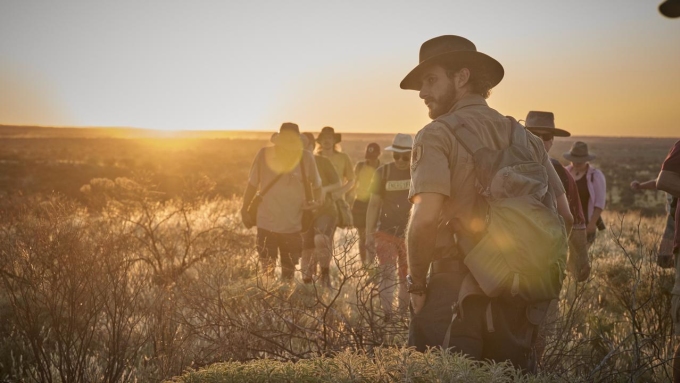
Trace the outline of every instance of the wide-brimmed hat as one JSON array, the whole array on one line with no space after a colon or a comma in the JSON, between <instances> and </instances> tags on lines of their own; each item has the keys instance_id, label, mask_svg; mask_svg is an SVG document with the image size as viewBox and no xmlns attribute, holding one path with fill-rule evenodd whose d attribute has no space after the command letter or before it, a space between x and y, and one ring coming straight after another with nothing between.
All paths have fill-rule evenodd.
<instances>
[{"instance_id":1,"label":"wide-brimmed hat","mask_svg":"<svg viewBox=\"0 0 680 383\"><path fill-rule=\"evenodd\" d=\"M364 157L367 159L376 159L380 156L381 152L380 146L377 143L373 142L374 143L369 143L366 148L365 155Z\"/></svg>"},{"instance_id":2,"label":"wide-brimmed hat","mask_svg":"<svg viewBox=\"0 0 680 383\"><path fill-rule=\"evenodd\" d=\"M572 135L566 130L555 128L554 115L552 112L535 111L530 111L527 115L525 122L525 128L535 134L551 134L557 137L568 137Z\"/></svg>"},{"instance_id":3,"label":"wide-brimmed hat","mask_svg":"<svg viewBox=\"0 0 680 383\"><path fill-rule=\"evenodd\" d=\"M316 139L318 143L322 136L328 135L332 135L336 144L341 142L341 134L337 133L335 133L334 128L330 127L324 127L318 135Z\"/></svg>"},{"instance_id":4,"label":"wide-brimmed hat","mask_svg":"<svg viewBox=\"0 0 680 383\"><path fill-rule=\"evenodd\" d=\"M459 63L468 66L472 73L484 73L487 75L492 87L498 84L502 79L504 75L504 70L502 66L498 61L487 55L477 51L476 46L470 41L462 37L453 35L443 35L429 40L422 44L419 53L419 64L412 70L407 75L400 84L401 89L421 90L421 78L423 70L433 64L438 63Z\"/></svg>"},{"instance_id":5,"label":"wide-brimmed hat","mask_svg":"<svg viewBox=\"0 0 680 383\"><path fill-rule=\"evenodd\" d=\"M585 162L590 161L596 158L596 156L589 154L587 144L580 141L576 141L572 146L569 152L563 154L563 157L569 161L575 163L581 163Z\"/></svg>"},{"instance_id":6,"label":"wide-brimmed hat","mask_svg":"<svg viewBox=\"0 0 680 383\"><path fill-rule=\"evenodd\" d=\"M307 146L308 142L306 137L300 134L299 127L296 123L286 122L282 124L278 133L274 133L271 137L271 142L277 145L289 146L298 142L302 142L302 146L305 147Z\"/></svg>"},{"instance_id":7,"label":"wide-brimmed hat","mask_svg":"<svg viewBox=\"0 0 680 383\"><path fill-rule=\"evenodd\" d=\"M413 145L413 139L411 135L398 133L394 138L391 146L386 147L384 151L391 151L401 153L412 151Z\"/></svg>"},{"instance_id":8,"label":"wide-brimmed hat","mask_svg":"<svg viewBox=\"0 0 680 383\"><path fill-rule=\"evenodd\" d=\"M680 17L680 0L667 0L659 5L659 11L665 16L671 18L676 18Z\"/></svg>"}]
</instances>

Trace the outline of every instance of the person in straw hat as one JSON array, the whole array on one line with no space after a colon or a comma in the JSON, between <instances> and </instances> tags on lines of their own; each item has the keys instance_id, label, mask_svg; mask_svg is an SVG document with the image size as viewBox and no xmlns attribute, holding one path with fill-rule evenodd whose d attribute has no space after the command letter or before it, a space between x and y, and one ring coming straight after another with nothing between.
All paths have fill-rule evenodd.
<instances>
[{"instance_id":1,"label":"person in straw hat","mask_svg":"<svg viewBox=\"0 0 680 383\"><path fill-rule=\"evenodd\" d=\"M587 143L580 141L576 141L568 153L564 153L563 157L572 163L566 167L576 182L579 195L582 207L587 223L586 229L588 246L590 247L595 239L598 228L603 229L604 225L601 219L601 213L605 207L606 199L606 180L604 174L589 163L597 157L589 153Z\"/></svg>"},{"instance_id":2,"label":"person in straw hat","mask_svg":"<svg viewBox=\"0 0 680 383\"><path fill-rule=\"evenodd\" d=\"M586 280L589 276L591 267L589 262L586 241L586 228L585 219L576 183L571 175L558 160L551 158L551 162L560 178L565 189L570 208L574 221L569 239L569 248L568 269L577 281L581 282ZM542 139L546 152L549 152L554 142L554 137L567 137L572 136L568 131L555 127L554 115L552 112L536 111L529 111L525 120L525 128Z\"/></svg>"},{"instance_id":3,"label":"person in straw hat","mask_svg":"<svg viewBox=\"0 0 680 383\"><path fill-rule=\"evenodd\" d=\"M394 287L398 287L398 310L404 313L408 305L408 293L406 289L407 262L406 255L405 231L411 207L408 197L411 177L410 172L410 163L413 143L413 139L411 135L399 133L395 136L391 145L384 149L392 153L394 161L380 166L375 172L371 185L371 193L366 216L366 247L368 253L375 254L378 260L379 273L380 277L379 293L386 322L393 316Z\"/></svg>"},{"instance_id":4,"label":"person in straw hat","mask_svg":"<svg viewBox=\"0 0 680 383\"><path fill-rule=\"evenodd\" d=\"M430 347L444 346L478 360L508 361L518 368L528 371L534 370L533 347L537 326L527 313L531 311L527 301L518 296L511 298L509 294L491 298L483 294L463 260L462 243L470 243L484 234L486 203L476 190L475 170L471 155L463 148L450 127L438 118L456 118L489 149L500 150L509 147L514 123L503 115L489 107L485 99L504 76L504 69L497 60L477 50L475 44L460 36L446 35L427 40L420 48L419 63L400 83L402 89L417 90L428 109L428 116L435 121L421 129L415 137L411 163L411 186L409 198L413 205L407 229L408 287L412 309L408 343L421 352ZM527 135L527 148L548 173L547 194L552 197L569 230L573 220L563 186L549 159L541 141L533 135Z\"/></svg>"},{"instance_id":5,"label":"person in straw hat","mask_svg":"<svg viewBox=\"0 0 680 383\"><path fill-rule=\"evenodd\" d=\"M322 181L321 195L319 199L319 205L314 211L313 222L311 226L303 235L303 249L300 265L304 284L311 284L316 273L317 265L321 268L319 281L322 286L330 288L330 279L329 268L332 256L332 236L335 231L338 215L332 193L341 187L340 179L330 160L320 155L313 155ZM314 149L314 137L312 133L302 133L309 141L307 148L311 153Z\"/></svg>"},{"instance_id":6,"label":"person in straw hat","mask_svg":"<svg viewBox=\"0 0 680 383\"><path fill-rule=\"evenodd\" d=\"M364 160L358 161L355 166L354 171L356 181L351 193L353 222L359 237L358 241L360 258L363 266L368 266L372 264L374 260L366 250L366 213L371 194L370 188L372 179L376 170L381 164L380 158L381 148L377 143L373 142L367 145L365 151Z\"/></svg>"},{"instance_id":7,"label":"person in straw hat","mask_svg":"<svg viewBox=\"0 0 680 383\"><path fill-rule=\"evenodd\" d=\"M312 153L303 149L307 139L300 134L298 125L288 122L282 124L279 132L272 135L271 140L273 146L262 148L255 157L252 164L246 189L244 193L241 215L244 224L248 227L257 226L256 246L260 262L266 274L273 275L278 255L280 254L282 280L289 281L293 279L296 265L301 255L302 247L302 221L303 209L312 208L305 195L304 184L308 184L316 196L322 185ZM251 202L260 201L254 216Z\"/></svg>"},{"instance_id":8,"label":"person in straw hat","mask_svg":"<svg viewBox=\"0 0 680 383\"><path fill-rule=\"evenodd\" d=\"M316 140L317 144L317 154L328 158L332 163L341 179L342 187L334 193L335 199L344 198L345 194L354 186L355 176L352 162L349 156L340 150L339 145L342 140L341 134L335 132L334 128L330 127L324 127L318 135Z\"/></svg>"}]
</instances>

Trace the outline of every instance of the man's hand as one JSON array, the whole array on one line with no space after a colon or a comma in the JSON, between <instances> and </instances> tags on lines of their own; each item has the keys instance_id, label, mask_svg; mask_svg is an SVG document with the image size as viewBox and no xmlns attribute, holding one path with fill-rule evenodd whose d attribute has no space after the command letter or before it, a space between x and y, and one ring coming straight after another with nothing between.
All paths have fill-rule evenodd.
<instances>
[{"instance_id":1,"label":"man's hand","mask_svg":"<svg viewBox=\"0 0 680 383\"><path fill-rule=\"evenodd\" d=\"M586 232L589 234L595 233L597 230L596 222L592 222L594 223L589 223L586 228Z\"/></svg>"},{"instance_id":2,"label":"man's hand","mask_svg":"<svg viewBox=\"0 0 680 383\"><path fill-rule=\"evenodd\" d=\"M423 294L418 294L412 293L411 295L410 293L411 306L413 310L414 314L418 314L422 309L424 306L426 298L426 294L422 293Z\"/></svg>"},{"instance_id":3,"label":"man's hand","mask_svg":"<svg viewBox=\"0 0 680 383\"><path fill-rule=\"evenodd\" d=\"M372 254L376 253L375 252L375 242L374 233L370 233L368 231L366 234L366 240L365 244L366 246L366 251L371 253Z\"/></svg>"},{"instance_id":4,"label":"man's hand","mask_svg":"<svg viewBox=\"0 0 680 383\"><path fill-rule=\"evenodd\" d=\"M246 228L250 228L254 226L255 226L255 222L252 222L252 220L246 209L241 209L241 212L240 210L242 221L243 223Z\"/></svg>"},{"instance_id":5,"label":"man's hand","mask_svg":"<svg viewBox=\"0 0 680 383\"><path fill-rule=\"evenodd\" d=\"M308 202L310 201L305 201L302 207L303 210L314 210L319 208L323 205L323 201L314 201Z\"/></svg>"},{"instance_id":6,"label":"man's hand","mask_svg":"<svg viewBox=\"0 0 680 383\"><path fill-rule=\"evenodd\" d=\"M591 270L591 267L589 263L586 263L586 264L582 266L580 270L578 271L578 275L576 276L577 282L583 282L587 280L589 278Z\"/></svg>"},{"instance_id":7,"label":"man's hand","mask_svg":"<svg viewBox=\"0 0 680 383\"><path fill-rule=\"evenodd\" d=\"M640 185L641 185L639 181L635 180L630 183L630 188L634 191L640 191L641 189Z\"/></svg>"}]
</instances>

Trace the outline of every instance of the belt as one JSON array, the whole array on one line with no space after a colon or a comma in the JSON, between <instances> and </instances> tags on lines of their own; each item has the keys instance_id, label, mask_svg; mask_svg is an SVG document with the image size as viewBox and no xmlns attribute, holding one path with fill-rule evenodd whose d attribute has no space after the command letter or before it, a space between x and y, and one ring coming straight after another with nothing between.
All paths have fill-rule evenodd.
<instances>
[{"instance_id":1,"label":"belt","mask_svg":"<svg viewBox=\"0 0 680 383\"><path fill-rule=\"evenodd\" d=\"M431 263L431 274L448 273L453 273L458 272L467 268L461 260L457 260L450 258L436 260Z\"/></svg>"}]
</instances>

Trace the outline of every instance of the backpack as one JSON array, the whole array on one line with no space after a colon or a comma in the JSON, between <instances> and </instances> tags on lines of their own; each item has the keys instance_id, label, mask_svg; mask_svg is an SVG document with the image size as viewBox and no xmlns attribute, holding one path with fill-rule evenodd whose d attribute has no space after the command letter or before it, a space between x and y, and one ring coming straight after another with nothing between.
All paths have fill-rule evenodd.
<instances>
[{"instance_id":1,"label":"backpack","mask_svg":"<svg viewBox=\"0 0 680 383\"><path fill-rule=\"evenodd\" d=\"M567 237L564 222L557 212L554 196L549 191L547 169L539 162L529 147L527 132L523 126L510 117L512 128L510 144L506 149L494 150L484 145L473 131L453 115L447 115L437 120L449 128L462 146L473 158L477 186L488 207L485 232L467 248L461 246L466 254L464 262L486 296L495 297L509 291L514 296L519 295L529 302L547 301L558 298L565 275L567 248Z\"/></svg>"}]
</instances>

